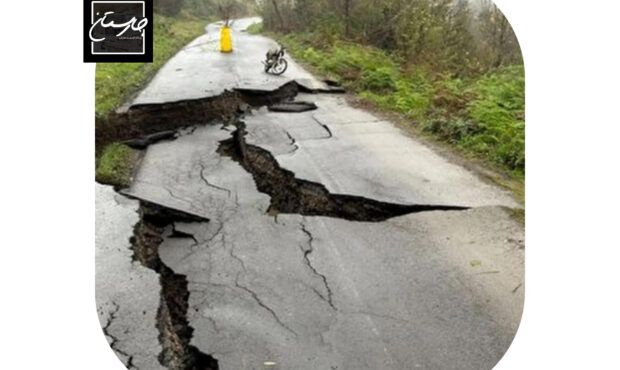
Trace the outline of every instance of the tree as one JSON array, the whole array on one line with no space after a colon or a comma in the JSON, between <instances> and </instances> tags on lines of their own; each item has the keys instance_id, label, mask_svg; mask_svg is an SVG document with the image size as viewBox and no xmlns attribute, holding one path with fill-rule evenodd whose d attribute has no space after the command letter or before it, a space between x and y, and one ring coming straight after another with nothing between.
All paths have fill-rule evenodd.
<instances>
[{"instance_id":1,"label":"tree","mask_svg":"<svg viewBox=\"0 0 620 370\"><path fill-rule=\"evenodd\" d=\"M265 28L280 31L308 32L317 35L313 38L316 43L328 44L339 39L344 39L378 47L398 55L407 64L423 64L437 71L446 70L459 75L478 73L501 65L520 62L520 52L516 38L506 18L490 0L479 0L472 9L471 0L384 0L380 1L366 0L262 0L260 4Z\"/></svg>"},{"instance_id":2,"label":"tree","mask_svg":"<svg viewBox=\"0 0 620 370\"><path fill-rule=\"evenodd\" d=\"M285 30L283 18L278 7L277 1L275 0L271 0L271 2L279 23L279 29L281 30Z\"/></svg>"},{"instance_id":3,"label":"tree","mask_svg":"<svg viewBox=\"0 0 620 370\"><path fill-rule=\"evenodd\" d=\"M348 39L349 38L351 34L350 35L351 18L350 14L351 8L351 0L345 0L344 3L345 23L345 35Z\"/></svg>"},{"instance_id":4,"label":"tree","mask_svg":"<svg viewBox=\"0 0 620 370\"><path fill-rule=\"evenodd\" d=\"M488 61L493 67L498 67L507 63L516 63L521 62L521 53L517 38L508 21L499 8L489 0L483 0L481 3L481 9L478 17L481 40L480 41L480 46Z\"/></svg>"},{"instance_id":5,"label":"tree","mask_svg":"<svg viewBox=\"0 0 620 370\"><path fill-rule=\"evenodd\" d=\"M228 26L231 19L235 18L239 14L244 7L240 0L217 0L216 4L218 11L219 15L225 22L226 26Z\"/></svg>"}]
</instances>

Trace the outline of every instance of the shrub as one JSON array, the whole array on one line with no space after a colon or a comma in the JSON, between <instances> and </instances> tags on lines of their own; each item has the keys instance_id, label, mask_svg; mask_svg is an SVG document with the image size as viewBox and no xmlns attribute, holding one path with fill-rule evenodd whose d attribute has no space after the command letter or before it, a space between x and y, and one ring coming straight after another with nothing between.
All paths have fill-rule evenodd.
<instances>
[{"instance_id":1,"label":"shrub","mask_svg":"<svg viewBox=\"0 0 620 370\"><path fill-rule=\"evenodd\" d=\"M398 76L395 70L389 67L380 67L373 70L366 70L362 72L361 76L361 80L362 88L365 89L377 91L394 90L396 89L395 81Z\"/></svg>"}]
</instances>

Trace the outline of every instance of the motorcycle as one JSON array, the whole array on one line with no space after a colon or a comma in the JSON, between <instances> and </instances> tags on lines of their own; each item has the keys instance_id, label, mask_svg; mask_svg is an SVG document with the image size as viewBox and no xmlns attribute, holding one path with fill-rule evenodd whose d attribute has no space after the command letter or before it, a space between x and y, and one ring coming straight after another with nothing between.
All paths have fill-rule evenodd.
<instances>
[{"instance_id":1,"label":"motorcycle","mask_svg":"<svg viewBox=\"0 0 620 370\"><path fill-rule=\"evenodd\" d=\"M278 50L272 51L267 52L266 57L266 61L262 62L265 68L265 72L275 75L280 75L285 72L288 66L288 62L284 57L285 47L280 46Z\"/></svg>"}]
</instances>

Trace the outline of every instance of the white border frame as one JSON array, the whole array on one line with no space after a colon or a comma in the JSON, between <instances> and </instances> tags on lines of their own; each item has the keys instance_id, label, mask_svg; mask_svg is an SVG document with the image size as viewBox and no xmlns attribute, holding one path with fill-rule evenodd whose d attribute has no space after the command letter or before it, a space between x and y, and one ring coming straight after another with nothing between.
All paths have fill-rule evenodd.
<instances>
[{"instance_id":1,"label":"white border frame","mask_svg":"<svg viewBox=\"0 0 620 370\"><path fill-rule=\"evenodd\" d=\"M145 53L146 35L144 29L142 32L142 52L94 52L94 43L95 42L91 41L91 54L94 55L144 55ZM122 1L124 2L116 1L91 1L91 26L94 22L94 3L137 3L142 4L143 17L146 17L145 12L145 1Z\"/></svg>"}]
</instances>

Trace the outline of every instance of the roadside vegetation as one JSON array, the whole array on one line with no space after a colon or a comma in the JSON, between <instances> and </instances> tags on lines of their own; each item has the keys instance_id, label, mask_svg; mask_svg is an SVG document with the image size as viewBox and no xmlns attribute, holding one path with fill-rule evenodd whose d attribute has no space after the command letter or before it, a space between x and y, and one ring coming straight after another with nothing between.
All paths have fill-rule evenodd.
<instances>
[{"instance_id":1,"label":"roadside vegetation","mask_svg":"<svg viewBox=\"0 0 620 370\"><path fill-rule=\"evenodd\" d=\"M113 185L122 188L130 186L130 179L132 174L134 161L137 160L138 152L120 143L114 143L107 146L100 157L98 166L97 167L97 181L101 183Z\"/></svg>"},{"instance_id":2,"label":"roadside vegetation","mask_svg":"<svg viewBox=\"0 0 620 370\"><path fill-rule=\"evenodd\" d=\"M247 32L250 34L254 35L259 34L262 32L263 32L263 23L256 23L251 25L247 28Z\"/></svg>"},{"instance_id":3,"label":"roadside vegetation","mask_svg":"<svg viewBox=\"0 0 620 370\"><path fill-rule=\"evenodd\" d=\"M518 42L507 20L492 2L484 0L421 0L414 2L391 0L376 2L368 0L344 0L340 2L318 0L294 2L272 1L262 3L263 25L254 27L253 32L264 31L284 44L293 56L316 72L341 83L365 102L379 110L400 115L406 123L406 128L449 145L469 157L474 157L509 177L513 190L522 198L525 170L524 69Z\"/></svg>"},{"instance_id":4,"label":"roadside vegetation","mask_svg":"<svg viewBox=\"0 0 620 370\"><path fill-rule=\"evenodd\" d=\"M208 23L209 19L199 18L184 12L174 16L165 15L154 13L154 48L153 63L107 63L97 64L95 76L95 109L97 122L102 122L150 80L161 66L185 45L195 38L204 33L204 26ZM122 145L114 143L103 148L96 148L96 179L102 183L115 184L122 186L128 185L132 171L132 162L137 157L132 150Z\"/></svg>"}]
</instances>

